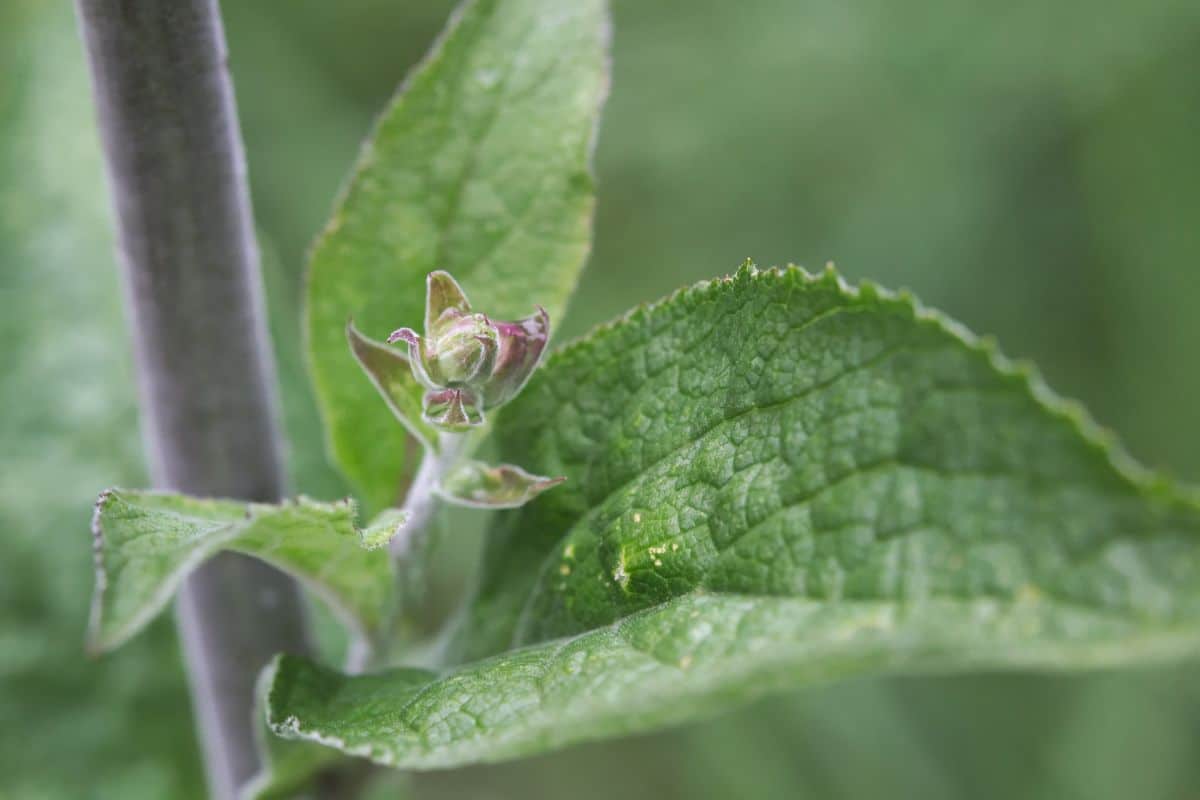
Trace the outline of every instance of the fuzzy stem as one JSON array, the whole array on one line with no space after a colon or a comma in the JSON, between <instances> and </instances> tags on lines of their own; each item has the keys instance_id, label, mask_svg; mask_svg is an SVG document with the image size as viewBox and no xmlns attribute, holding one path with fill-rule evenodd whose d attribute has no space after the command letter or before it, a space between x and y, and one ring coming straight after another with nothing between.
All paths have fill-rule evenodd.
<instances>
[{"instance_id":1,"label":"fuzzy stem","mask_svg":"<svg viewBox=\"0 0 1200 800\"><path fill-rule=\"evenodd\" d=\"M155 486L197 494L273 502L283 495L285 486L273 364L264 318L260 271L222 25L216 0L76 0L78 20L89 57L94 95L117 226L126 297L136 359L144 441ZM180 629L212 797L230 798L258 768L253 715L254 685L259 668L277 651L308 651L302 600L294 584L281 573L243 556L223 553L189 577L178 598Z\"/></svg>"},{"instance_id":2,"label":"fuzzy stem","mask_svg":"<svg viewBox=\"0 0 1200 800\"><path fill-rule=\"evenodd\" d=\"M405 524L391 541L389 547L397 588L397 605L391 631L391 647L410 645L428 633L424 630L429 607L428 569L432 545L432 525L441 502L435 490L445 474L457 461L466 444L464 435L443 433L439 435L437 451L424 454L417 472L408 488L402 508L408 515Z\"/></svg>"},{"instance_id":3,"label":"fuzzy stem","mask_svg":"<svg viewBox=\"0 0 1200 800\"><path fill-rule=\"evenodd\" d=\"M391 542L389 548L394 565L403 562L417 548L426 536L439 502L435 490L444 475L457 460L465 444L464 434L443 433L438 437L438 451L425 453L406 495L403 509L408 515L405 525Z\"/></svg>"}]
</instances>

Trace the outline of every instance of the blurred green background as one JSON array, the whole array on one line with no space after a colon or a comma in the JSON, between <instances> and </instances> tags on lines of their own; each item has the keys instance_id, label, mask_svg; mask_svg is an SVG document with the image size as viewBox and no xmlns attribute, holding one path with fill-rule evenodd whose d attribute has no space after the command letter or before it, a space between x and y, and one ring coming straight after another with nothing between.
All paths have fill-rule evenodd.
<instances>
[{"instance_id":1,"label":"blurred green background","mask_svg":"<svg viewBox=\"0 0 1200 800\"><path fill-rule=\"evenodd\" d=\"M563 328L568 335L689 282L730 271L748 255L762 265L792 261L816 268L833 259L847 275L905 287L1039 365L1057 390L1080 399L1145 462L1200 481L1200 155L1200 5L1193 0L835 1L615 0L614 84L596 156L600 198L594 255ZM68 3L10 0L0 5L0 627L0 796L7 798L193 798L204 793L171 622L163 619L122 651L98 661L84 659L81 644L91 586L88 522L93 495L108 485L145 483L107 202L80 43ZM1191 798L1200 797L1200 679L1194 665L1080 677L1007 675L861 681L774 698L709 723L509 764L418 776L420 798ZM224 6L268 282L296 490L328 498L344 491L326 465L299 354L298 314L303 257L374 115L443 24L450 2L238 0ZM462 573L480 537L468 523L446 548Z\"/></svg>"}]
</instances>

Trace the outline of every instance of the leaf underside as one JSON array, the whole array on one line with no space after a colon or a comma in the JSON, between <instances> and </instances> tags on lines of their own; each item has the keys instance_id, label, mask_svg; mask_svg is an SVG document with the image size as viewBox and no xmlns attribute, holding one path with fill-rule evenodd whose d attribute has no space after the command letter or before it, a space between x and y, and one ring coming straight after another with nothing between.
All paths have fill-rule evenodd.
<instances>
[{"instance_id":1,"label":"leaf underside","mask_svg":"<svg viewBox=\"0 0 1200 800\"><path fill-rule=\"evenodd\" d=\"M319 595L357 635L373 639L382 632L391 608L394 583L386 554L365 550L398 526L402 517L396 510L383 513L366 531L355 528L356 509L351 502L319 503L302 498L279 506L192 498L173 494L143 491L109 490L98 499L93 523L96 577L89 634L89 649L98 652L112 649L126 641L162 611L189 572L219 550L231 550L260 558L295 577Z\"/></svg>"},{"instance_id":2,"label":"leaf underside","mask_svg":"<svg viewBox=\"0 0 1200 800\"><path fill-rule=\"evenodd\" d=\"M909 298L868 285L848 287L835 275L745 268L732 278L701 284L596 331L553 356L497 422L500 458L568 481L526 507L495 517L480 587L451 650L464 665L438 673L406 669L350 678L289 656L277 664L267 707L273 729L405 768L441 767L534 754L560 745L683 721L774 689L869 672L934 672L989 668L1078 669L1194 654L1200 642L1200 498L1136 466L1075 406L1055 398L1030 368L1007 361L992 346Z\"/></svg>"},{"instance_id":3,"label":"leaf underside","mask_svg":"<svg viewBox=\"0 0 1200 800\"><path fill-rule=\"evenodd\" d=\"M341 331L350 317L369 338L380 339L398 326L417 326L423 318L425 274L438 269L451 270L480 308L496 319L521 319L541 303L555 320L559 319L589 250L594 191L589 165L599 111L607 89L607 17L603 0L483 0L465 5L446 34L385 111L311 259L307 296L309 360L333 458L372 512L394 503L413 466L412 441L387 411L349 353Z\"/></svg>"}]
</instances>

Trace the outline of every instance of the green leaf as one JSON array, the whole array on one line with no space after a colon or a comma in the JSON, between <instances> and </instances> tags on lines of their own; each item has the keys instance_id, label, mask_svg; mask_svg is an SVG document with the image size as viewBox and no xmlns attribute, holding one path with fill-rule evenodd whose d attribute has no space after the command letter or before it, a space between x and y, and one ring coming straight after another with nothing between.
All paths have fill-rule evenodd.
<instances>
[{"instance_id":1,"label":"green leaf","mask_svg":"<svg viewBox=\"0 0 1200 800\"><path fill-rule=\"evenodd\" d=\"M468 507L501 509L520 507L547 490L562 483L564 479L533 475L515 465L505 464L493 466L479 461L467 460L453 467L436 488L437 493L448 502Z\"/></svg>"},{"instance_id":2,"label":"green leaf","mask_svg":"<svg viewBox=\"0 0 1200 800\"><path fill-rule=\"evenodd\" d=\"M831 271L816 279L796 269L760 272L746 267L735 277L700 285L635 313L556 354L498 422L500 456L570 480L522 509L496 518L481 587L459 638L459 649L479 662L440 674L407 670L350 678L291 657L280 661L268 703L273 728L402 767L438 767L531 754L554 746L686 720L773 689L864 673L1013 668L1072 669L1194 654L1200 647L1200 495L1140 470L1075 407L1055 398L1032 373L934 312L871 285L849 288Z\"/></svg>"},{"instance_id":3,"label":"green leaf","mask_svg":"<svg viewBox=\"0 0 1200 800\"><path fill-rule=\"evenodd\" d=\"M413 462L404 430L393 421L348 352L341 331L351 316L368 336L379 339L398 326L419 324L424 314L424 276L437 268L452 271L479 306L498 319L517 319L541 303L555 320L560 317L589 249L593 195L589 164L599 112L607 87L607 14L603 0L482 0L465 5L440 42L384 113L327 228L313 251L308 288L308 341L312 373L334 459L372 509L394 503Z\"/></svg>"},{"instance_id":4,"label":"green leaf","mask_svg":"<svg viewBox=\"0 0 1200 800\"><path fill-rule=\"evenodd\" d=\"M286 740L273 735L266 724L266 681L269 677L269 670L264 670L259 676L254 713L257 735L256 739L260 765L258 772L239 788L237 800L286 800L308 796L316 782L335 780L341 775L346 777L363 768L363 762L356 762L337 751L305 741Z\"/></svg>"},{"instance_id":5,"label":"green leaf","mask_svg":"<svg viewBox=\"0 0 1200 800\"><path fill-rule=\"evenodd\" d=\"M363 532L355 528L356 510L352 502L317 503L304 498L278 506L191 498L174 494L110 489L98 498L93 525L96 575L88 642L93 651L111 650L135 634L165 607L187 574L218 550L227 549L257 557L291 574L323 598L355 634L372 639L383 630L391 607L394 583L386 554L368 552L367 548L380 545L402 522L403 514L393 510L384 512Z\"/></svg>"},{"instance_id":6,"label":"green leaf","mask_svg":"<svg viewBox=\"0 0 1200 800\"><path fill-rule=\"evenodd\" d=\"M415 378L407 357L398 350L363 335L351 322L346 325L346 337L353 355L393 415L426 450L433 450L438 444L437 430L425 422L422 409L422 396L425 390Z\"/></svg>"},{"instance_id":7,"label":"green leaf","mask_svg":"<svg viewBox=\"0 0 1200 800\"><path fill-rule=\"evenodd\" d=\"M921 615L927 602L953 600L1002 608L1026 602L1129 620L1148 632L1193 634L1200 622L1200 495L1138 468L1078 407L1054 396L1028 366L1012 363L951 320L871 284L849 287L831 270L815 278L796 268L761 273L747 266L733 278L701 284L599 331L554 356L498 423L499 457L569 481L534 504L497 520L489 540L482 586L458 638L459 653L467 660L600 627L692 592L891 604L906 615ZM1052 626L1029 631L1030 639L1056 635Z\"/></svg>"},{"instance_id":8,"label":"green leaf","mask_svg":"<svg viewBox=\"0 0 1200 800\"><path fill-rule=\"evenodd\" d=\"M894 602L848 600L836 603L798 598L693 592L584 634L508 653L443 675L403 668L374 675L348 676L287 654L277 661L269 701L269 724L280 735L319 742L399 768L431 769L521 757L588 740L631 733L706 716L774 690L874 671L909 673L977 668L1075 668L1120 663L1192 650L1200 641L1195 628L1184 637L1144 635L1135 622L1081 609L1057 609L1033 599L1019 604L935 598L916 614Z\"/></svg>"}]
</instances>

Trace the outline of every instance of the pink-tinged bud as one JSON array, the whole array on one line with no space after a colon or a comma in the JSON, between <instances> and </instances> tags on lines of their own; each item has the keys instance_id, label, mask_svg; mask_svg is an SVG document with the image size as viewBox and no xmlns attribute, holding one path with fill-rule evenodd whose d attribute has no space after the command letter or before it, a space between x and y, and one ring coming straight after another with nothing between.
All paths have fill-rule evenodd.
<instances>
[{"instance_id":1,"label":"pink-tinged bud","mask_svg":"<svg viewBox=\"0 0 1200 800\"><path fill-rule=\"evenodd\" d=\"M422 386L430 390L436 390L441 387L433 381L426 368L426 359L424 355L424 346L422 337L410 328L401 328L389 335L387 342L391 344L401 340L408 344L410 367L414 376Z\"/></svg>"},{"instance_id":2,"label":"pink-tinged bud","mask_svg":"<svg viewBox=\"0 0 1200 800\"><path fill-rule=\"evenodd\" d=\"M499 334L496 327L482 314L469 314L458 316L456 311L446 312L457 317L445 318L437 334L427 340L424 352L426 369L434 383L440 386L472 385L486 378L491 374L499 347Z\"/></svg>"},{"instance_id":3,"label":"pink-tinged bud","mask_svg":"<svg viewBox=\"0 0 1200 800\"><path fill-rule=\"evenodd\" d=\"M424 416L430 423L448 430L460 430L483 423L483 410L499 406L516 396L539 362L549 337L549 317L540 305L533 316L514 322L494 322L484 314L474 312L462 288L447 272L437 271L428 275L424 338L409 328L399 328L388 337L388 343L403 341L408 344L409 360L414 376L426 389Z\"/></svg>"},{"instance_id":4,"label":"pink-tinged bud","mask_svg":"<svg viewBox=\"0 0 1200 800\"><path fill-rule=\"evenodd\" d=\"M409 328L402 328L392 332L386 340L389 345L402 340L412 345L419 345L420 337L416 332Z\"/></svg>"},{"instance_id":5,"label":"pink-tinged bud","mask_svg":"<svg viewBox=\"0 0 1200 800\"><path fill-rule=\"evenodd\" d=\"M463 431L483 423L483 414L479 407L476 396L468 389L455 388L427 393L424 398L424 416L427 422L441 429L449 431Z\"/></svg>"},{"instance_id":6,"label":"pink-tinged bud","mask_svg":"<svg viewBox=\"0 0 1200 800\"><path fill-rule=\"evenodd\" d=\"M536 314L523 320L496 324L499 335L500 350L490 380L484 389L485 407L499 406L516 396L532 374L540 359L549 337L549 318L547 312L539 305Z\"/></svg>"}]
</instances>

